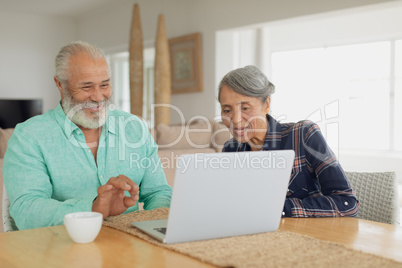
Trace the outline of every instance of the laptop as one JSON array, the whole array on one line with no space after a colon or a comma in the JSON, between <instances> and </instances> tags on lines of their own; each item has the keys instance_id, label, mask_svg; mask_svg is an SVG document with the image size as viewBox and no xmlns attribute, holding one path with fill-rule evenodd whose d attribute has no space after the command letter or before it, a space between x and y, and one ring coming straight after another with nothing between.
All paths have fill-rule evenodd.
<instances>
[{"instance_id":1,"label":"laptop","mask_svg":"<svg viewBox=\"0 0 402 268\"><path fill-rule=\"evenodd\" d=\"M260 233L274 231L279 227L294 159L294 150L281 150L279 151L268 151L246 152L199 154L180 155L177 159L174 185L168 219L151 221L133 222L131 224L151 236L160 241L168 244Z\"/></svg>"}]
</instances>

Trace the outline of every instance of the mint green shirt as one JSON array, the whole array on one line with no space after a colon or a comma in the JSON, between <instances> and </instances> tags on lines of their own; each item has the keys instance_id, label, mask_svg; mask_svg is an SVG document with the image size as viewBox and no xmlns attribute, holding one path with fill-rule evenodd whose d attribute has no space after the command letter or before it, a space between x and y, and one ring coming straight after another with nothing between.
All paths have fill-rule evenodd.
<instances>
[{"instance_id":1,"label":"mint green shirt","mask_svg":"<svg viewBox=\"0 0 402 268\"><path fill-rule=\"evenodd\" d=\"M144 209L148 210L160 207L170 207L171 188L167 183L157 152L157 147L145 123L133 115L117 110L109 111L108 119L103 127L98 148L96 162L81 130L67 118L59 103L57 108L35 117L17 125L9 141L3 164L3 172L5 187L11 203L10 212L19 230L63 224L64 214L81 211L91 211L93 201L97 194L97 187L106 184L108 180L121 174L131 178L140 188L139 202L144 202ZM129 208L125 213L138 210L138 203L134 206Z\"/></svg>"}]
</instances>

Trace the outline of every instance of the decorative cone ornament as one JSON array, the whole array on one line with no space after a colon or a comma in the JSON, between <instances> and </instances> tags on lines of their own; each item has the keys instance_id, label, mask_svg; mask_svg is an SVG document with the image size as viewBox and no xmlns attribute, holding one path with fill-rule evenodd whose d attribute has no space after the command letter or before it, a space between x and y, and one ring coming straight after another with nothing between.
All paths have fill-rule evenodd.
<instances>
[{"instance_id":1,"label":"decorative cone ornament","mask_svg":"<svg viewBox=\"0 0 402 268\"><path fill-rule=\"evenodd\" d=\"M130 35L129 52L129 66L130 88L130 97L131 113L140 117L142 117L143 105L143 43L142 30L140 16L139 5L135 4L133 8L131 27Z\"/></svg>"},{"instance_id":2,"label":"decorative cone ornament","mask_svg":"<svg viewBox=\"0 0 402 268\"><path fill-rule=\"evenodd\" d=\"M169 125L170 121L170 117L171 89L171 72L169 50L169 45L166 33L164 15L160 14L158 18L158 23L156 39L155 52L154 81L155 91L154 89L155 99L155 126L162 123L162 124Z\"/></svg>"}]
</instances>

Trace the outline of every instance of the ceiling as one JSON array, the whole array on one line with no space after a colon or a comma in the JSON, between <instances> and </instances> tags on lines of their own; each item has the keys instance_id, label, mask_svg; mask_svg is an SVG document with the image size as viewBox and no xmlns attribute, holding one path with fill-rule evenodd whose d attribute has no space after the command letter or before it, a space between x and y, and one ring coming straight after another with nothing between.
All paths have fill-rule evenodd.
<instances>
[{"instance_id":1,"label":"ceiling","mask_svg":"<svg viewBox=\"0 0 402 268\"><path fill-rule=\"evenodd\" d=\"M88 12L103 8L114 3L124 2L120 0L0 0L0 11L7 11L36 14L56 16L77 17L83 15Z\"/></svg>"}]
</instances>

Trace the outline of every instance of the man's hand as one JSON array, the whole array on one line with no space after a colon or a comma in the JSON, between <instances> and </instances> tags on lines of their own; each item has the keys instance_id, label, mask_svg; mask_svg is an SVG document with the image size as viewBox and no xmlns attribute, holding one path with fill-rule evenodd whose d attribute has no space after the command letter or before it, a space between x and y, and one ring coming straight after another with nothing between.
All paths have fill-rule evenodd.
<instances>
[{"instance_id":1,"label":"man's hand","mask_svg":"<svg viewBox=\"0 0 402 268\"><path fill-rule=\"evenodd\" d=\"M118 175L120 176L110 178L108 182L98 188L98 196L93 203L92 207L92 211L99 212L103 214L103 218L110 216L119 215L127 210L129 207L134 206L139 199L139 186L135 184L132 180L127 177L123 175ZM128 191L130 193L130 197L125 196L124 191Z\"/></svg>"}]
</instances>

